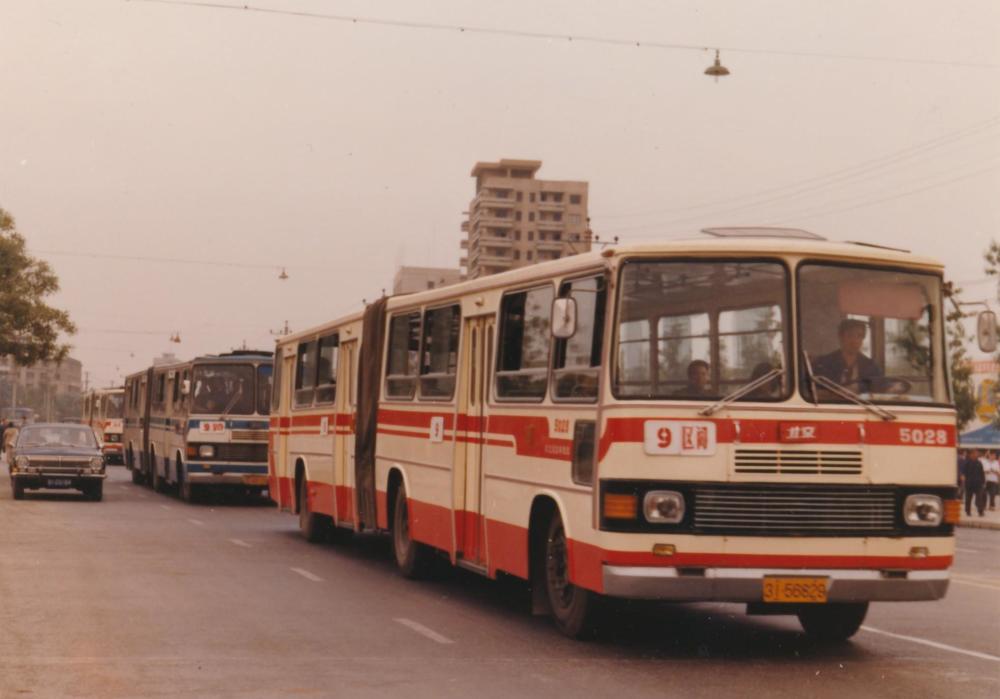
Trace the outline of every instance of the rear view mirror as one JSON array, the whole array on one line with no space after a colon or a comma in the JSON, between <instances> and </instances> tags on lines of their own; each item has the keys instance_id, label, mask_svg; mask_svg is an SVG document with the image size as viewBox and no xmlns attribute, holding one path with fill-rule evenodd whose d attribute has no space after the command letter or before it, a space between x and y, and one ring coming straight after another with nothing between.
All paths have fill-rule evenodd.
<instances>
[{"instance_id":1,"label":"rear view mirror","mask_svg":"<svg viewBox=\"0 0 1000 699\"><path fill-rule=\"evenodd\" d=\"M996 351L998 343L997 330L997 318L994 312L987 310L979 313L977 319L977 336L979 348L982 352L991 353Z\"/></svg>"},{"instance_id":2,"label":"rear view mirror","mask_svg":"<svg viewBox=\"0 0 1000 699\"><path fill-rule=\"evenodd\" d=\"M186 396L190 393L191 383L189 379L183 379L181 386L181 394Z\"/></svg>"},{"instance_id":3,"label":"rear view mirror","mask_svg":"<svg viewBox=\"0 0 1000 699\"><path fill-rule=\"evenodd\" d=\"M575 299L571 297L562 297L554 300L552 308L551 319L551 332L553 336L558 339L567 339L573 336L576 330L577 310Z\"/></svg>"}]
</instances>

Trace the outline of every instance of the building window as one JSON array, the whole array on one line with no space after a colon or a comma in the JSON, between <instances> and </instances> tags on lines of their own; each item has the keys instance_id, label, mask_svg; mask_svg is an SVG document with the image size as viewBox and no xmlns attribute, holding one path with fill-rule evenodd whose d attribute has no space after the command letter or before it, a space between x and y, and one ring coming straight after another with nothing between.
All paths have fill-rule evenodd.
<instances>
[{"instance_id":1,"label":"building window","mask_svg":"<svg viewBox=\"0 0 1000 699\"><path fill-rule=\"evenodd\" d=\"M535 195L534 193L530 193L529 196L529 201L530 203L534 203L535 201Z\"/></svg>"},{"instance_id":2,"label":"building window","mask_svg":"<svg viewBox=\"0 0 1000 699\"><path fill-rule=\"evenodd\" d=\"M519 191L516 194L516 201L521 202L523 199L523 193Z\"/></svg>"},{"instance_id":3,"label":"building window","mask_svg":"<svg viewBox=\"0 0 1000 699\"><path fill-rule=\"evenodd\" d=\"M582 199L581 195L575 194L571 194L569 198L569 203L572 204L577 204L577 205L581 204Z\"/></svg>"},{"instance_id":4,"label":"building window","mask_svg":"<svg viewBox=\"0 0 1000 699\"><path fill-rule=\"evenodd\" d=\"M533 260L533 251L527 251L526 254L526 258L529 262Z\"/></svg>"},{"instance_id":5,"label":"building window","mask_svg":"<svg viewBox=\"0 0 1000 699\"><path fill-rule=\"evenodd\" d=\"M581 215L577 214L569 214L567 217L568 222L573 225L578 225L582 223Z\"/></svg>"},{"instance_id":6,"label":"building window","mask_svg":"<svg viewBox=\"0 0 1000 699\"><path fill-rule=\"evenodd\" d=\"M515 215L515 219L518 221L521 221L522 219L522 212L518 211L517 211Z\"/></svg>"},{"instance_id":7,"label":"building window","mask_svg":"<svg viewBox=\"0 0 1000 699\"><path fill-rule=\"evenodd\" d=\"M420 313L414 312L407 314L394 316L390 323L386 378L386 396L390 398L405 399L412 399L415 393L416 382L419 367Z\"/></svg>"},{"instance_id":8,"label":"building window","mask_svg":"<svg viewBox=\"0 0 1000 699\"><path fill-rule=\"evenodd\" d=\"M496 385L498 398L528 400L540 400L544 398L547 387L550 335L550 317L553 294L551 285L530 290L506 295L501 302L499 348L497 360Z\"/></svg>"},{"instance_id":9,"label":"building window","mask_svg":"<svg viewBox=\"0 0 1000 699\"><path fill-rule=\"evenodd\" d=\"M534 239L534 232L532 231L528 231L527 237L528 241L533 241Z\"/></svg>"},{"instance_id":10,"label":"building window","mask_svg":"<svg viewBox=\"0 0 1000 699\"><path fill-rule=\"evenodd\" d=\"M441 399L450 399L454 393L459 343L459 332L461 315L459 304L426 311L424 320L423 359L420 371L420 398Z\"/></svg>"},{"instance_id":11,"label":"building window","mask_svg":"<svg viewBox=\"0 0 1000 699\"><path fill-rule=\"evenodd\" d=\"M339 350L339 337L336 333L319 339L319 345L315 399L317 403L333 403L336 395L336 380Z\"/></svg>"},{"instance_id":12,"label":"building window","mask_svg":"<svg viewBox=\"0 0 1000 699\"><path fill-rule=\"evenodd\" d=\"M521 230L517 228L514 232L514 239L518 241L522 240L521 239Z\"/></svg>"},{"instance_id":13,"label":"building window","mask_svg":"<svg viewBox=\"0 0 1000 699\"><path fill-rule=\"evenodd\" d=\"M520 251L515 249L513 252L513 259L516 260L520 260Z\"/></svg>"},{"instance_id":14,"label":"building window","mask_svg":"<svg viewBox=\"0 0 1000 699\"><path fill-rule=\"evenodd\" d=\"M528 220L530 221L534 221L535 220L535 216L534 212L529 212L529 216Z\"/></svg>"}]
</instances>

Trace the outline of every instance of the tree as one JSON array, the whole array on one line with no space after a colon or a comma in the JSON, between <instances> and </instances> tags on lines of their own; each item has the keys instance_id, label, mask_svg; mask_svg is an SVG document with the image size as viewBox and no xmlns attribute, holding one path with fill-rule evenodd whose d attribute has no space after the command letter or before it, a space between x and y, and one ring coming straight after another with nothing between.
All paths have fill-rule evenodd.
<instances>
[{"instance_id":1,"label":"tree","mask_svg":"<svg viewBox=\"0 0 1000 699\"><path fill-rule=\"evenodd\" d=\"M988 276L1000 278L1000 243L996 240L992 240L984 255L985 267L985 271ZM994 413L992 422L993 426L1000 429L1000 410ZM994 378L993 387L1000 386L1000 374ZM1000 354L994 359L1000 364Z\"/></svg>"},{"instance_id":2,"label":"tree","mask_svg":"<svg viewBox=\"0 0 1000 699\"><path fill-rule=\"evenodd\" d=\"M72 334L76 330L67 312L48 306L45 300L59 289L58 279L48 263L31 257L26 250L25 239L16 229L13 217L0 207L0 356L11 356L17 365L27 366L46 359L62 360L68 353L69 346L60 342L60 333Z\"/></svg>"},{"instance_id":3,"label":"tree","mask_svg":"<svg viewBox=\"0 0 1000 699\"><path fill-rule=\"evenodd\" d=\"M959 304L961 291L950 282L945 282L944 289L946 300L950 302L950 309L946 313L948 344L952 388L957 414L957 427L960 432L974 418L976 401L972 379L972 365L966 351L968 340L964 322L964 315Z\"/></svg>"}]
</instances>

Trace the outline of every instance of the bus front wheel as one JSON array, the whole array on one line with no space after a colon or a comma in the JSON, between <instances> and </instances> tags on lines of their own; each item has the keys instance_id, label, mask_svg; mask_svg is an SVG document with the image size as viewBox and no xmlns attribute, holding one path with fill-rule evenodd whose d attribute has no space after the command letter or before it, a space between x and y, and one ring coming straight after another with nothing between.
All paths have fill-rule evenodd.
<instances>
[{"instance_id":1,"label":"bus front wheel","mask_svg":"<svg viewBox=\"0 0 1000 699\"><path fill-rule=\"evenodd\" d=\"M867 614L869 603L831 603L807 607L798 612L799 621L807 635L820 641L837 642L845 641L853 636L860 628Z\"/></svg>"},{"instance_id":2,"label":"bus front wheel","mask_svg":"<svg viewBox=\"0 0 1000 699\"><path fill-rule=\"evenodd\" d=\"M299 499L299 527L304 537L308 542L313 543L321 541L325 532L324 519L322 516L310 511L308 501L308 485L304 473L300 482Z\"/></svg>"},{"instance_id":3,"label":"bus front wheel","mask_svg":"<svg viewBox=\"0 0 1000 699\"><path fill-rule=\"evenodd\" d=\"M594 629L594 610L596 599L592 592L571 584L569 577L568 548L563 524L557 511L550 520L545 543L545 565L544 569L545 585L552 616L558 629L570 638L580 638L589 634Z\"/></svg>"},{"instance_id":4,"label":"bus front wheel","mask_svg":"<svg viewBox=\"0 0 1000 699\"><path fill-rule=\"evenodd\" d=\"M392 531L393 550L397 566L404 577L414 579L424 577L428 572L431 565L431 554L425 545L413 540L410 533L410 521L408 509L408 500L404 486L400 484L396 491L393 514Z\"/></svg>"}]
</instances>

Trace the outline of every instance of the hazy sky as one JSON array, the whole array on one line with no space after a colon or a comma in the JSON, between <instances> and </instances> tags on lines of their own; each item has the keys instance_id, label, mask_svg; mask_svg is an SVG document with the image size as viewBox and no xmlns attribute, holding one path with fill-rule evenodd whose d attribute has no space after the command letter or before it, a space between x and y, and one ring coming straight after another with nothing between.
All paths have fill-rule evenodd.
<instances>
[{"instance_id":1,"label":"hazy sky","mask_svg":"<svg viewBox=\"0 0 1000 699\"><path fill-rule=\"evenodd\" d=\"M245 0L261 8L713 47L733 74L716 82L702 74L713 56L703 51L612 45L346 23L316 18L124 0L0 0L0 205L14 214L34 253L52 263L63 283L55 302L70 311L81 331L71 340L93 381L106 385L168 350L185 357L239 346L268 347L285 319L296 331L356 309L389 286L397 264L457 266L462 215L474 193L469 171L476 161L509 157L542 159L544 178L588 180L594 232L628 242L689 234L707 225L778 224L804 227L830 237L900 246L944 260L952 279L983 279L981 252L1000 231L1000 3L990 0L943 3L926 0L803 0L439 1ZM997 299L992 283L967 284L968 297ZM215 261L213 265L100 257L111 256Z\"/></svg>"}]
</instances>

